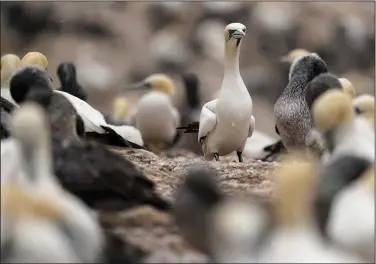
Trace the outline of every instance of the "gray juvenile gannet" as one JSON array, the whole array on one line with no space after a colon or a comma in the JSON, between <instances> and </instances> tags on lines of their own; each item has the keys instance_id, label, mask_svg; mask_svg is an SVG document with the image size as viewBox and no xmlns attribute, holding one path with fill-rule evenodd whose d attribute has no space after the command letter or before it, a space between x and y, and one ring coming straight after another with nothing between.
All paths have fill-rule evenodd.
<instances>
[{"instance_id":1,"label":"gray juvenile gannet","mask_svg":"<svg viewBox=\"0 0 376 264\"><path fill-rule=\"evenodd\" d=\"M297 57L290 68L289 77L289 83L275 103L274 107L274 111L276 128L280 136L283 143L287 150L298 149L306 149L306 138L312 127L312 122L311 115L305 97L305 89L308 83L320 74L328 72L326 64L316 53L306 55ZM310 147L316 152L321 153L321 147L319 143Z\"/></svg>"},{"instance_id":2,"label":"gray juvenile gannet","mask_svg":"<svg viewBox=\"0 0 376 264\"><path fill-rule=\"evenodd\" d=\"M1 57L1 96L11 103L17 106L17 104L12 97L10 93L9 84L11 78L14 72L20 67L21 63L20 59L17 55L11 54L7 54Z\"/></svg>"},{"instance_id":3,"label":"gray juvenile gannet","mask_svg":"<svg viewBox=\"0 0 376 264\"><path fill-rule=\"evenodd\" d=\"M207 103L202 107L198 132L198 141L201 143L203 152L206 160L212 160L214 157L218 162L219 156L227 155L236 150L238 156L239 162L243 161L242 155L246 142L247 138L251 136L255 128L255 119L252 115L252 99L240 75L239 68L239 61L241 41L246 34L246 28L243 24L237 23L233 23L226 26L224 32L225 50L224 73L221 89L218 99L213 100Z\"/></svg>"},{"instance_id":4,"label":"gray juvenile gannet","mask_svg":"<svg viewBox=\"0 0 376 264\"><path fill-rule=\"evenodd\" d=\"M129 123L139 129L146 145L153 152L157 153L163 150L166 146L168 144L172 143L177 133L176 128L180 123L180 117L179 113L172 103L171 98L175 89L175 85L172 79L168 76L164 74L153 74L142 81L126 88L126 91L145 89L154 89L144 95L143 95L132 110L128 117Z\"/></svg>"},{"instance_id":5,"label":"gray juvenile gannet","mask_svg":"<svg viewBox=\"0 0 376 264\"><path fill-rule=\"evenodd\" d=\"M95 262L101 260L104 243L104 238L98 222L93 212L80 201L61 187L53 173L53 163L50 132L47 115L41 107L32 102L27 102L13 113L11 127L12 134L20 144L21 163L18 165L24 168L28 183L21 188L15 183L5 186L9 187L8 191L12 191L12 187L24 191L22 196L22 192L6 192L8 200L2 201L2 216L6 221L2 226L10 233L8 261L13 262L23 262L28 261L41 263L46 262ZM29 192L29 197L25 196ZM30 208L30 204L35 207Z\"/></svg>"}]
</instances>

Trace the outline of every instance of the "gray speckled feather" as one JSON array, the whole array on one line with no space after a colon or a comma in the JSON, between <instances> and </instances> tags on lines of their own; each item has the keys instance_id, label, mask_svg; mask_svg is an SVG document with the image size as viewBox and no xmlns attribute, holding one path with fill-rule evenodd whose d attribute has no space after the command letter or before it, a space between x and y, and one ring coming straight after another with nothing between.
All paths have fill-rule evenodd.
<instances>
[{"instance_id":1,"label":"gray speckled feather","mask_svg":"<svg viewBox=\"0 0 376 264\"><path fill-rule=\"evenodd\" d=\"M306 137L313 125L310 112L305 97L305 90L308 83L319 74L328 72L326 63L316 54L311 54L305 56L299 57L292 65L290 69L289 79L289 83L275 103L274 108L275 122L284 145L287 149L296 148L305 148Z\"/></svg>"}]
</instances>

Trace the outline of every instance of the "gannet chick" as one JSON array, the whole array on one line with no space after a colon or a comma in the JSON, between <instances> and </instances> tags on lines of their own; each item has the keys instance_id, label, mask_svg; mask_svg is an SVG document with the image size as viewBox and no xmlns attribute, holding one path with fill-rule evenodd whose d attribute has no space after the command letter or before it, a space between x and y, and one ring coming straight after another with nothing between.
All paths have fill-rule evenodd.
<instances>
[{"instance_id":1,"label":"gannet chick","mask_svg":"<svg viewBox=\"0 0 376 264\"><path fill-rule=\"evenodd\" d=\"M355 108L356 113L361 116L364 116L371 124L373 129L374 127L374 118L375 104L375 100L374 96L368 94L364 94L358 96L353 99L353 105Z\"/></svg>"},{"instance_id":2,"label":"gannet chick","mask_svg":"<svg viewBox=\"0 0 376 264\"><path fill-rule=\"evenodd\" d=\"M191 72L187 72L183 74L183 82L185 87L186 95L186 100L187 108L181 112L181 125L185 126L199 120L202 104L201 106L199 81L198 77L195 73ZM188 149L197 154L200 155L202 154L202 149L200 145L197 140L197 131L192 131L195 133L190 133L180 137L174 146L174 148Z\"/></svg>"},{"instance_id":3,"label":"gannet chick","mask_svg":"<svg viewBox=\"0 0 376 264\"><path fill-rule=\"evenodd\" d=\"M370 162L363 158L349 155L342 155L326 166L322 169L316 189L315 205L316 209L317 219L324 236L329 240L333 241L347 250L355 252L367 261L373 262L375 253L374 236L375 205L374 200L374 168Z\"/></svg>"},{"instance_id":4,"label":"gannet chick","mask_svg":"<svg viewBox=\"0 0 376 264\"><path fill-rule=\"evenodd\" d=\"M26 207L16 208L17 201L21 207L29 198L17 197L21 199L8 201L9 208L4 208L5 217L9 217L5 223L13 230L10 242L11 247L9 261L28 261L53 262L67 261L71 263L75 261L80 262L95 262L100 260L104 244L103 237L99 224L90 209L64 190L58 183L53 173L53 167L50 132L47 116L43 109L35 103L29 102L22 105L20 109L17 109L12 117L12 122L11 126L12 134L20 143L21 165L25 171L28 178L28 185L26 189L30 191L34 198L39 199L34 206L42 206L41 211L30 210L28 214ZM28 219L30 211L35 215ZM28 204L33 204L32 199ZM41 205L44 201L45 206Z\"/></svg>"},{"instance_id":5,"label":"gannet chick","mask_svg":"<svg viewBox=\"0 0 376 264\"><path fill-rule=\"evenodd\" d=\"M243 24L237 23L233 23L226 26L224 31L225 49L224 75L219 98L206 103L201 110L198 139L202 146L202 149L206 160L212 160L214 157L218 162L219 156L227 155L236 150L238 156L239 162L243 162L242 154L247 138L252 136L255 126L255 119L252 115L252 100L239 72L239 59L241 42L246 33L246 28Z\"/></svg>"},{"instance_id":6,"label":"gannet chick","mask_svg":"<svg viewBox=\"0 0 376 264\"><path fill-rule=\"evenodd\" d=\"M310 54L311 52L308 51L304 49L292 49L288 54L281 57L280 56L280 61L283 62L285 62L291 64L294 62L297 57L301 56L305 56Z\"/></svg>"},{"instance_id":7,"label":"gannet chick","mask_svg":"<svg viewBox=\"0 0 376 264\"><path fill-rule=\"evenodd\" d=\"M206 253L209 252L208 236L209 222L208 215L212 208L221 201L224 195L217 181L216 172L201 165L196 164L191 166L188 170L187 175L183 183L177 191L173 209L174 216L178 227L183 235L192 246Z\"/></svg>"},{"instance_id":8,"label":"gannet chick","mask_svg":"<svg viewBox=\"0 0 376 264\"><path fill-rule=\"evenodd\" d=\"M13 74L20 66L21 62L20 63L20 58L16 55L12 54L8 54L1 57L1 97L2 97L11 103L17 106L18 106L16 102L15 102L10 93L9 84L11 78Z\"/></svg>"},{"instance_id":9,"label":"gannet chick","mask_svg":"<svg viewBox=\"0 0 376 264\"><path fill-rule=\"evenodd\" d=\"M11 93L16 102L22 102L25 98L30 88L34 85L38 86L38 89L48 89L54 92L65 96L75 108L78 114L84 123L85 135L88 138L94 139L109 145L113 145L125 147L142 148L143 147L127 139L127 134L122 131L116 131L120 128L117 126L108 125L105 120L103 115L84 101L64 91L54 90L51 81L46 80L46 76L49 76L46 70L46 64L49 63L45 61L46 57L42 54L37 52L33 52L28 55L25 60L21 60L21 64L27 65L20 68L12 77L10 86L14 86L11 89Z\"/></svg>"},{"instance_id":10,"label":"gannet chick","mask_svg":"<svg viewBox=\"0 0 376 264\"><path fill-rule=\"evenodd\" d=\"M76 69L75 65L71 62L63 62L61 63L60 63L57 69L57 74L59 78L61 83L61 87L59 90L66 92L84 101L86 101L87 97L87 94L79 84L77 81L76 73Z\"/></svg>"},{"instance_id":11,"label":"gannet chick","mask_svg":"<svg viewBox=\"0 0 376 264\"><path fill-rule=\"evenodd\" d=\"M39 93L37 98L34 98L30 95L28 99L37 102L39 100L48 101L41 96L51 97L50 103L47 107L49 115L49 121L53 136L52 145L54 164L54 172L63 187L78 197L89 206L95 208L104 208L108 210L116 210L130 207L141 204L147 204L159 209L165 210L170 208L170 204L155 193L155 187L154 182L145 177L143 173L130 161L108 149L102 144L92 141L80 140L77 134L76 113L75 109L65 97L59 94Z\"/></svg>"},{"instance_id":12,"label":"gannet chick","mask_svg":"<svg viewBox=\"0 0 376 264\"><path fill-rule=\"evenodd\" d=\"M330 153L330 157L327 161L339 155L348 154L366 158L372 162L374 161L374 144L375 140L374 131L365 118L360 116L356 117L353 105L350 97L342 91L336 90L329 90L322 95L313 103L312 112L315 128L324 135L326 143L327 149Z\"/></svg>"},{"instance_id":13,"label":"gannet chick","mask_svg":"<svg viewBox=\"0 0 376 264\"><path fill-rule=\"evenodd\" d=\"M261 247L267 238L271 228L270 215L270 210L261 203L255 200L249 200L231 197L214 206L210 213L209 218L208 232L209 237L210 253L213 262L218 263L258 263L259 254Z\"/></svg>"},{"instance_id":14,"label":"gannet chick","mask_svg":"<svg viewBox=\"0 0 376 264\"><path fill-rule=\"evenodd\" d=\"M171 97L174 93L175 85L172 79L168 76L164 74L153 74L144 80L132 85L126 89L126 91L144 89L154 89L142 96L135 106L135 108L132 113L128 118L129 123L134 126L139 130L146 145L151 151L158 153L164 149L168 144L172 143L176 135L176 127L178 127L180 123L180 116L177 110L172 104Z\"/></svg>"},{"instance_id":15,"label":"gannet chick","mask_svg":"<svg viewBox=\"0 0 376 264\"><path fill-rule=\"evenodd\" d=\"M306 138L312 127L312 122L311 115L305 97L305 88L307 84L320 74L328 72L326 64L317 54L313 53L296 58L290 68L289 77L289 83L275 103L274 110L276 129L278 132L284 145L288 151L292 149L306 149ZM310 145L310 149L317 153L321 153L322 151L320 143Z\"/></svg>"},{"instance_id":16,"label":"gannet chick","mask_svg":"<svg viewBox=\"0 0 376 264\"><path fill-rule=\"evenodd\" d=\"M272 201L275 220L275 227L261 252L259 263L274 263L276 262L291 263L297 262L312 263L349 262L357 260L355 258L337 250L328 244L324 243L316 225L313 208L314 189L313 187L316 181L316 174L317 160L310 155L306 155L306 152L293 152L285 157L284 163L276 169L275 176L275 196Z\"/></svg>"},{"instance_id":17,"label":"gannet chick","mask_svg":"<svg viewBox=\"0 0 376 264\"><path fill-rule=\"evenodd\" d=\"M356 93L355 89L353 85L348 79L344 78L339 78L339 80L345 93L349 95L352 99L354 99L356 95Z\"/></svg>"}]
</instances>

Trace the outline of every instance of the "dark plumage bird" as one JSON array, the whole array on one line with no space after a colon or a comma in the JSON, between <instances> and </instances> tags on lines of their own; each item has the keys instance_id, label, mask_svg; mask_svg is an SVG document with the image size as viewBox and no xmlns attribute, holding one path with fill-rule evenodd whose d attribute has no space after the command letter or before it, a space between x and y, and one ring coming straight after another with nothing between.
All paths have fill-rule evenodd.
<instances>
[{"instance_id":1,"label":"dark plumage bird","mask_svg":"<svg viewBox=\"0 0 376 264\"><path fill-rule=\"evenodd\" d=\"M159 209L168 209L170 205L156 194L154 188L154 183L143 175L143 173L131 162L108 149L103 145L99 143L91 141L83 141L79 139L80 127L76 110L68 100L63 95L56 93L45 87L32 86L23 101L32 101L37 102L47 109L51 127L54 164L54 172L62 185L66 189L77 196L89 206L95 208L104 206L108 209L120 209L130 207L139 204L146 204L151 205ZM48 76L38 75L36 73L35 78L40 78L44 81L38 80L40 85L48 83ZM18 82L16 75L11 82Z\"/></svg>"},{"instance_id":2,"label":"dark plumage bird","mask_svg":"<svg viewBox=\"0 0 376 264\"><path fill-rule=\"evenodd\" d=\"M84 101L86 101L87 97L87 94L80 85L77 81L76 74L76 69L75 65L71 62L62 62L64 63L60 63L57 69L57 74L59 78L61 83L61 88L59 89L70 94Z\"/></svg>"},{"instance_id":3,"label":"dark plumage bird","mask_svg":"<svg viewBox=\"0 0 376 264\"><path fill-rule=\"evenodd\" d=\"M317 54L313 53L311 54L302 56L296 59L291 66L289 76L289 83L275 103L274 107L274 111L276 127L283 143L287 150L292 149L301 149L306 148L306 137L313 126L311 116L305 97L305 88L308 83L314 79L317 75L328 72L328 69L326 64ZM321 153L320 144L312 145L311 147L313 151Z\"/></svg>"},{"instance_id":4,"label":"dark plumage bird","mask_svg":"<svg viewBox=\"0 0 376 264\"><path fill-rule=\"evenodd\" d=\"M184 236L192 246L193 246L204 252L208 252L209 248L206 239L208 235L208 222L206 218L212 208L221 201L224 196L216 181L216 172L196 164L190 168L183 184L177 192L177 194L174 206L174 215L178 226Z\"/></svg>"},{"instance_id":5,"label":"dark plumage bird","mask_svg":"<svg viewBox=\"0 0 376 264\"><path fill-rule=\"evenodd\" d=\"M0 133L1 139L4 139L9 137L10 135L9 122L10 114L13 110L15 107L12 103L5 99L6 98L1 97L0 103L1 111L1 122Z\"/></svg>"},{"instance_id":6,"label":"dark plumage bird","mask_svg":"<svg viewBox=\"0 0 376 264\"><path fill-rule=\"evenodd\" d=\"M181 122L182 126L186 126L200 119L201 108L200 93L199 80L196 74L191 72L188 72L183 75L183 80L186 91L187 108L181 114ZM201 146L198 141L197 134L190 134L179 138L178 142L176 143L174 147L177 148L189 149L190 150L197 154L202 155L202 150Z\"/></svg>"}]
</instances>

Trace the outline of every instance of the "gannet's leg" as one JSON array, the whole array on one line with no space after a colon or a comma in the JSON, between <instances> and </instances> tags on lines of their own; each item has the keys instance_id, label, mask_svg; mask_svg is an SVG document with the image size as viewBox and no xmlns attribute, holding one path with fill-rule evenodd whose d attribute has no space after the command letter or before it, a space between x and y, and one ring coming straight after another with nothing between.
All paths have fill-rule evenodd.
<instances>
[{"instance_id":1,"label":"gannet's leg","mask_svg":"<svg viewBox=\"0 0 376 264\"><path fill-rule=\"evenodd\" d=\"M219 154L218 153L214 153L214 157L216 161L219 161Z\"/></svg>"},{"instance_id":2,"label":"gannet's leg","mask_svg":"<svg viewBox=\"0 0 376 264\"><path fill-rule=\"evenodd\" d=\"M242 151L237 151L237 155L239 160L239 162L243 162L242 153Z\"/></svg>"}]
</instances>

